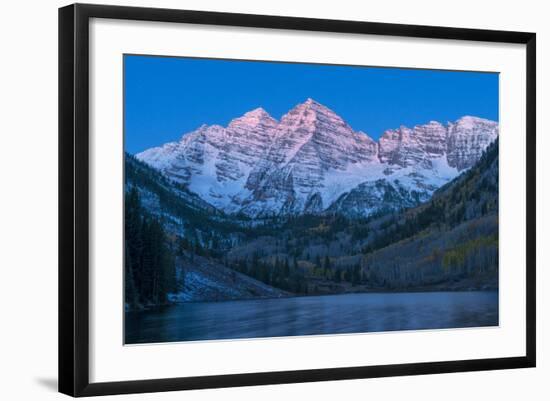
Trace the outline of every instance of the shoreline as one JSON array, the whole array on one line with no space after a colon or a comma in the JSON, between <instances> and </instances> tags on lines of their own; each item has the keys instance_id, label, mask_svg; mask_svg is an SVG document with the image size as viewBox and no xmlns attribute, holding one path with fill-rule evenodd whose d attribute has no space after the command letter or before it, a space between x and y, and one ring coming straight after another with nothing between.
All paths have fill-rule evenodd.
<instances>
[{"instance_id":1,"label":"shoreline","mask_svg":"<svg viewBox=\"0 0 550 401\"><path fill-rule=\"evenodd\" d=\"M169 302L162 304L136 307L132 308L125 304L125 312L140 312L148 310L152 310L170 306L190 304L207 303L237 302L246 301L274 300L281 299L304 298L309 298L333 296L355 295L368 294L394 294L417 293L434 293L438 292L442 293L447 292L499 292L498 286L487 286L487 288L468 288L464 287L460 288L419 288L388 290L378 288L366 291L355 291L334 293L316 294L310 294L294 295L275 297L260 297L250 298L228 299L206 300L201 300L178 302Z\"/></svg>"}]
</instances>

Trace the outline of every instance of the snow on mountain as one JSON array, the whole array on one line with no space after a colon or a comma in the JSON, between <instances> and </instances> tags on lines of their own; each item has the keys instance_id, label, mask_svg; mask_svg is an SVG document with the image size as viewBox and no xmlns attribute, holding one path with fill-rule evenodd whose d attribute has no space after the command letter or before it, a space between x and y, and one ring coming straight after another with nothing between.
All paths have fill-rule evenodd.
<instances>
[{"instance_id":1,"label":"snow on mountain","mask_svg":"<svg viewBox=\"0 0 550 401\"><path fill-rule=\"evenodd\" d=\"M387 130L382 136L379 141L380 145L380 161L388 163L400 167L406 167L422 163L430 159L439 157L445 154L447 149L446 143L447 137L447 131L445 127L438 122L432 121L425 125L416 126L412 129L402 126L396 130Z\"/></svg>"},{"instance_id":2,"label":"snow on mountain","mask_svg":"<svg viewBox=\"0 0 550 401\"><path fill-rule=\"evenodd\" d=\"M204 200L221 209L226 209L233 198L242 192L251 170L259 161L261 156L267 149L276 131L277 122L264 110L259 108L231 121L226 128L216 125L209 126L203 125L193 132L183 135L180 141L166 144L160 147L149 149L136 155L137 158L160 170L167 176L172 179L188 186L190 190L200 195Z\"/></svg>"},{"instance_id":3,"label":"snow on mountain","mask_svg":"<svg viewBox=\"0 0 550 401\"><path fill-rule=\"evenodd\" d=\"M362 171L369 164L379 164L377 156L377 144L365 134L356 132L331 110L309 98L305 103L298 105L283 116L277 128L278 132L261 162L252 171L246 187L251 192L247 197L243 197L240 210L248 215L288 213L296 214L306 212L314 213L324 210L343 191L349 189L351 185L358 184L365 179L356 174L356 180L337 191L325 181L330 175L340 173L350 179L353 174L344 174L349 169L357 169L359 165L363 166Z\"/></svg>"},{"instance_id":4,"label":"snow on mountain","mask_svg":"<svg viewBox=\"0 0 550 401\"><path fill-rule=\"evenodd\" d=\"M461 170L471 167L480 157L484 149L498 137L498 123L477 117L465 116L453 123L449 123L448 127L447 144L449 165Z\"/></svg>"},{"instance_id":5,"label":"snow on mountain","mask_svg":"<svg viewBox=\"0 0 550 401\"><path fill-rule=\"evenodd\" d=\"M261 107L231 121L227 127L204 125L174 142L139 153L136 157L162 172L166 176L186 186L212 205L229 213L243 213L250 216L331 212L365 216L383 209L396 209L412 206L428 199L435 190L471 166L480 158L483 151L498 135L498 123L476 117L466 116L445 126L435 121L409 128L403 126L394 130L387 130L377 142L364 133L353 129L333 111L312 99L308 99L292 109L277 122Z\"/></svg>"}]
</instances>

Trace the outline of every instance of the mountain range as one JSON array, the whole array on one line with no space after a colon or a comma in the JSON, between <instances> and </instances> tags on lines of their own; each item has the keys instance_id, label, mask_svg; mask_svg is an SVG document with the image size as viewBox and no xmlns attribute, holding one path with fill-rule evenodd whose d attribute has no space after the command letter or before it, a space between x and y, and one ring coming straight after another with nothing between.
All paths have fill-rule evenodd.
<instances>
[{"instance_id":1,"label":"mountain range","mask_svg":"<svg viewBox=\"0 0 550 401\"><path fill-rule=\"evenodd\" d=\"M341 214L351 217L366 217L375 213L415 206L430 199L436 190L475 164L488 146L498 137L499 123L478 117L466 116L445 125L435 121L409 128L404 126L386 130L377 142L363 132L355 130L333 111L311 98L293 108L278 121L260 107L232 120L226 127L215 125L204 125L192 132L184 134L180 140L149 149L135 155L137 159L160 171L163 175L203 201L228 214L239 214L251 217L263 217L308 214Z\"/></svg>"}]
</instances>

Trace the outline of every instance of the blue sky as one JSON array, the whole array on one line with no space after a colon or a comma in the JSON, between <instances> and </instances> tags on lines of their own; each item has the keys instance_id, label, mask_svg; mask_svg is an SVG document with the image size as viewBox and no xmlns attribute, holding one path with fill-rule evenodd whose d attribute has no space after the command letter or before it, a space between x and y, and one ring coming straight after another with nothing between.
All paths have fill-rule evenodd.
<instances>
[{"instance_id":1,"label":"blue sky","mask_svg":"<svg viewBox=\"0 0 550 401\"><path fill-rule=\"evenodd\" d=\"M125 147L128 152L134 153L174 140L204 124L227 125L230 120L258 107L264 107L276 120L297 104L310 97L335 111L355 130L362 130L375 140L386 130L404 125L412 126L434 120L442 122L453 121L464 115L473 115L498 121L498 73L462 72L304 64L162 57L125 55Z\"/></svg>"}]
</instances>

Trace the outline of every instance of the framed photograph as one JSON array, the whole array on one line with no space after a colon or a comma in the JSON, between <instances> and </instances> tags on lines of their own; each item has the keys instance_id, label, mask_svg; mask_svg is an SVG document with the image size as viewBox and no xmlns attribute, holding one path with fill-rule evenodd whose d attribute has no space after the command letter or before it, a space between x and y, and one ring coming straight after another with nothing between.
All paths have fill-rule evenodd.
<instances>
[{"instance_id":1,"label":"framed photograph","mask_svg":"<svg viewBox=\"0 0 550 401\"><path fill-rule=\"evenodd\" d=\"M531 33L161 9L76 4L59 9L59 391L74 396L84 396L534 367L535 363L535 34Z\"/></svg>"}]
</instances>

